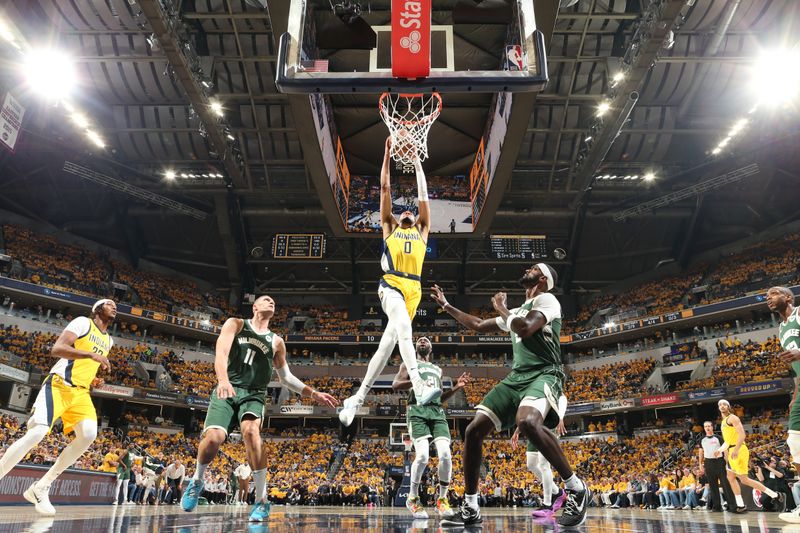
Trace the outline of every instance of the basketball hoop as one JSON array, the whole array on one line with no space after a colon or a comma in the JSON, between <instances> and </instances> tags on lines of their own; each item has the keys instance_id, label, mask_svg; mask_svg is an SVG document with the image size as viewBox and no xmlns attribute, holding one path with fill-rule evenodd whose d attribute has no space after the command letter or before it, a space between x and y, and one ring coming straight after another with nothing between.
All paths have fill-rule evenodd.
<instances>
[{"instance_id":1,"label":"basketball hoop","mask_svg":"<svg viewBox=\"0 0 800 533\"><path fill-rule=\"evenodd\" d=\"M416 158L421 162L428 158L427 139L430 128L440 114L442 107L442 100L440 94L435 92L430 95L397 93L384 92L379 99L379 107L381 118L388 127L392 143L390 155L395 162L405 170L413 169Z\"/></svg>"}]
</instances>

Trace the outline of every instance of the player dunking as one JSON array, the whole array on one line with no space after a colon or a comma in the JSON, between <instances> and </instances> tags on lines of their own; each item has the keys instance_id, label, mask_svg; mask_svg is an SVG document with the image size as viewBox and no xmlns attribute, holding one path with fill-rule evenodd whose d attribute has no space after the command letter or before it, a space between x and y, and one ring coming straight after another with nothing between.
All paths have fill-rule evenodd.
<instances>
[{"instance_id":1,"label":"player dunking","mask_svg":"<svg viewBox=\"0 0 800 533\"><path fill-rule=\"evenodd\" d=\"M380 282L378 292L382 307L389 319L376 352L369 363L366 374L356 394L345 400L339 418L343 426L349 426L377 377L387 364L395 345L399 343L400 353L411 383L418 405L425 405L435 401L441 396L441 388L428 386L420 376L412 339L412 321L421 298L421 275L430 227L430 209L425 175L419 159L414 159L418 193L419 216L416 221L413 213L407 210L402 213L398 222L392 212L390 165L391 138L387 138L381 174L380 213L384 245L381 266L384 274Z\"/></svg>"},{"instance_id":2,"label":"player dunking","mask_svg":"<svg viewBox=\"0 0 800 533\"><path fill-rule=\"evenodd\" d=\"M98 384L95 380L98 369L110 370L110 363L107 357L114 343L107 330L117 315L116 304L111 299L101 299L93 304L91 317L78 317L70 322L55 342L50 353L59 358L44 381L35 401L33 413L27 424L27 433L8 448L0 461L0 480L9 473L29 451L39 444L57 419L61 418L65 434L75 431L75 438L61 453L55 463L40 480L33 483L23 494L26 500L34 504L37 511L44 515L55 515L55 509L49 500L49 490L52 482L87 450L97 436L97 416L90 394L90 386Z\"/></svg>"},{"instance_id":3,"label":"player dunking","mask_svg":"<svg viewBox=\"0 0 800 533\"><path fill-rule=\"evenodd\" d=\"M444 526L464 526L481 523L482 519L478 505L478 489L483 440L495 429L499 431L517 425L522 435L531 440L547 461L555 467L564 481L567 495L564 511L557 521L561 526L575 526L583 523L591 496L589 489L574 473L556 438L545 426L545 420L551 409L557 411L565 377L561 356L559 337L562 317L560 303L550 292L555 287L556 277L555 270L543 263L538 263L526 270L519 283L526 289L526 301L518 308L509 311L506 306L506 293L500 292L491 299L499 317L484 320L464 312L450 305L440 287L433 286L431 297L446 311L465 327L483 333L510 331L513 353L513 366L508 376L492 389L476 408L477 413L465 432L463 463L465 490L465 500L459 513L440 522Z\"/></svg>"},{"instance_id":4,"label":"player dunking","mask_svg":"<svg viewBox=\"0 0 800 533\"><path fill-rule=\"evenodd\" d=\"M526 452L526 465L529 471L541 480L543 493L542 504L540 508L532 512L532 516L537 519L550 518L562 507L566 500L566 493L555 484L551 465L547 460L538 450L533 442L528 438ZM566 396L562 394L559 399L557 412L551 410L544 422L548 430L554 431L556 437L560 437L567 433L563 420L568 404ZM520 432L519 427L517 427L511 439L512 450L517 448Z\"/></svg>"},{"instance_id":5,"label":"player dunking","mask_svg":"<svg viewBox=\"0 0 800 533\"><path fill-rule=\"evenodd\" d=\"M795 305L795 297L792 291L786 287L772 287L767 292L767 305L770 310L777 313L781 319L779 327L779 341L783 350L778 356L791 365L795 378L795 389L789 405L789 421L787 443L795 468L800 470L800 404L797 403L798 393L800 386L800 313ZM787 522L800 524L800 502L793 511L779 514L779 518Z\"/></svg>"},{"instance_id":6,"label":"player dunking","mask_svg":"<svg viewBox=\"0 0 800 533\"><path fill-rule=\"evenodd\" d=\"M749 477L749 449L745 443L746 433L738 416L732 414L730 404L727 400L721 399L717 404L722 417L721 430L724 443L715 453L715 457L720 457L724 455L728 463L727 476L736 500L737 512L741 512L745 507L741 492L740 483L765 493L773 499L777 499L780 505L785 505L786 496L766 487L761 483Z\"/></svg>"},{"instance_id":7,"label":"player dunking","mask_svg":"<svg viewBox=\"0 0 800 533\"><path fill-rule=\"evenodd\" d=\"M283 385L293 392L313 398L317 403L331 407L338 405L338 401L330 395L314 390L292 375L287 364L286 348L283 339L270 330L270 320L274 316L275 302L270 296L262 295L256 298L252 307L253 319L230 318L224 323L216 344L215 368L218 384L212 393L197 457L197 468L181 499L181 506L186 511L194 511L204 487L204 473L230 432L238 422L255 485L255 504L250 515L250 521L262 522L268 519L270 510L266 489L266 470L268 457L262 455L261 429L267 386L272 376L273 365Z\"/></svg>"},{"instance_id":8,"label":"player dunking","mask_svg":"<svg viewBox=\"0 0 800 533\"><path fill-rule=\"evenodd\" d=\"M411 467L411 482L410 491L406 504L414 519L427 519L428 515L421 503L418 492L420 483L429 459L429 438L436 447L438 462L439 493L437 498L436 507L440 516L445 515L450 509L447 494L451 480L452 462L450 446L451 442L450 432L445 413L441 404L470 382L470 373L462 373L454 387L442 393L440 400L426 405L416 405L413 391L409 396L407 415L407 425L415 450L415 457ZM441 388L442 369L431 362L432 345L428 337L420 337L416 343L416 351L419 361L418 368L421 376L429 385ZM412 386L404 365L402 363L392 383L393 390L408 390Z\"/></svg>"}]
</instances>

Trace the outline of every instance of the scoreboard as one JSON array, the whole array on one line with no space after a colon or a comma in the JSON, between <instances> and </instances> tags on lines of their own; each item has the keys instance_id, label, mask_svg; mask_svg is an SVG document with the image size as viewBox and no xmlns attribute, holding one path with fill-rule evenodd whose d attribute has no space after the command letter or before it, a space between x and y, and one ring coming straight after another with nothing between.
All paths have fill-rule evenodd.
<instances>
[{"instance_id":1,"label":"scoreboard","mask_svg":"<svg viewBox=\"0 0 800 533\"><path fill-rule=\"evenodd\" d=\"M491 235L489 238L491 255L494 259L503 260L530 260L545 259L548 257L546 236L542 235Z\"/></svg>"},{"instance_id":2,"label":"scoreboard","mask_svg":"<svg viewBox=\"0 0 800 533\"><path fill-rule=\"evenodd\" d=\"M273 258L278 259L322 259L325 252L325 238L324 234L276 234L273 239Z\"/></svg>"}]
</instances>

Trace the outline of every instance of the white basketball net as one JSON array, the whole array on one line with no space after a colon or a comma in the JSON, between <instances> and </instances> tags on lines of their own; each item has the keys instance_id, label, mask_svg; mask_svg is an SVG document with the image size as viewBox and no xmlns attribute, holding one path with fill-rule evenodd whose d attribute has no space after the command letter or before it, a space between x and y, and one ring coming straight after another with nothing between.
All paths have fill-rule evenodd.
<instances>
[{"instance_id":1,"label":"white basketball net","mask_svg":"<svg viewBox=\"0 0 800 533\"><path fill-rule=\"evenodd\" d=\"M390 155L397 165L406 171L414 170L414 160L418 157L421 162L428 158L427 141L428 133L433 123L438 117L442 108L442 99L438 92L430 95L416 94L383 93L379 100L379 108L382 119L389 129L392 142Z\"/></svg>"}]
</instances>

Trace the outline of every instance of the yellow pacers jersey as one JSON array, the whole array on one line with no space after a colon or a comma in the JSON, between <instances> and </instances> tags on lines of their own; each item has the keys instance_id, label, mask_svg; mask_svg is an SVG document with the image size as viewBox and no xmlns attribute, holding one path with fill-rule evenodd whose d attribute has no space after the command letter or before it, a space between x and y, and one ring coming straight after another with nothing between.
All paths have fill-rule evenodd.
<instances>
[{"instance_id":1,"label":"yellow pacers jersey","mask_svg":"<svg viewBox=\"0 0 800 533\"><path fill-rule=\"evenodd\" d=\"M427 246L416 226L406 229L398 226L384 242L384 249L381 261L382 268L385 273L381 282L381 287L395 290L402 294L405 301L409 316L413 320L418 305L421 299L421 274Z\"/></svg>"},{"instance_id":2,"label":"yellow pacers jersey","mask_svg":"<svg viewBox=\"0 0 800 533\"><path fill-rule=\"evenodd\" d=\"M727 417L722 421L721 426L723 441L730 446L727 452L729 468L736 474L745 476L748 472L749 460L749 450L743 441L735 459L731 456L731 451L738 441L738 434L735 428L727 423Z\"/></svg>"},{"instance_id":3,"label":"yellow pacers jersey","mask_svg":"<svg viewBox=\"0 0 800 533\"><path fill-rule=\"evenodd\" d=\"M75 349L100 354L107 357L113 343L109 334L101 332L92 319L85 317L79 317L71 322L66 329L74 333L78 336L74 344ZM90 388L91 382L96 376L100 364L91 359L66 359L60 358L49 372L62 377L66 385L86 388Z\"/></svg>"},{"instance_id":4,"label":"yellow pacers jersey","mask_svg":"<svg viewBox=\"0 0 800 533\"><path fill-rule=\"evenodd\" d=\"M721 424L721 428L723 440L726 443L731 447L736 446L738 439L738 435L737 431L733 426L729 425L726 417Z\"/></svg>"}]
</instances>

